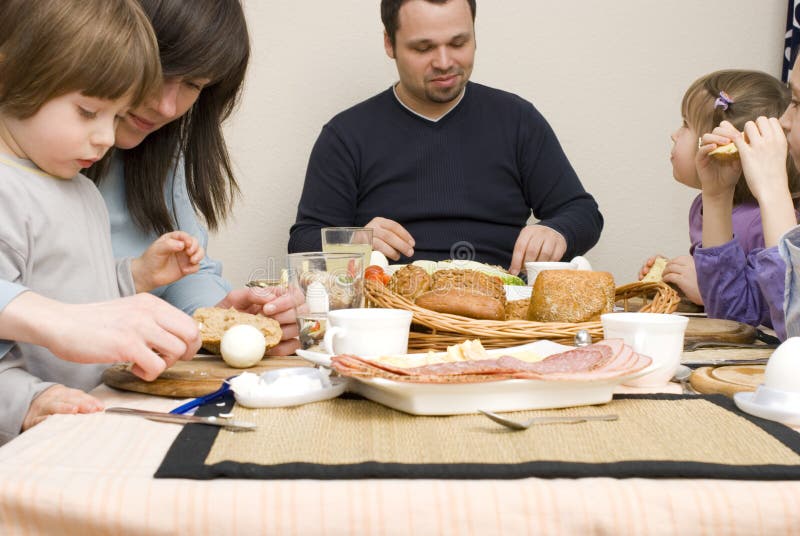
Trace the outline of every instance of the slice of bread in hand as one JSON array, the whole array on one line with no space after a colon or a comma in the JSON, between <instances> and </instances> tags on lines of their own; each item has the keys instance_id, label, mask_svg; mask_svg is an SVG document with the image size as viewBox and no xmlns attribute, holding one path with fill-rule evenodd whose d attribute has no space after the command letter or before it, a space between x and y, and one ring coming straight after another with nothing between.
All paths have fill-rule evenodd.
<instances>
[{"instance_id":1,"label":"slice of bread in hand","mask_svg":"<svg viewBox=\"0 0 800 536\"><path fill-rule=\"evenodd\" d=\"M663 257L657 257L647 274L640 281L644 283L651 282L657 282L662 281L662 275L667 263L667 259Z\"/></svg>"},{"instance_id":2,"label":"slice of bread in hand","mask_svg":"<svg viewBox=\"0 0 800 536\"><path fill-rule=\"evenodd\" d=\"M232 308L226 309L213 307L197 308L192 317L200 323L200 331L203 347L208 351L214 354L220 354L220 344L222 336L228 328L238 324L252 325L261 331L265 337L267 350L277 345L281 341L282 331L278 322L273 319L260 315L256 315L238 311Z\"/></svg>"},{"instance_id":3,"label":"slice of bread in hand","mask_svg":"<svg viewBox=\"0 0 800 536\"><path fill-rule=\"evenodd\" d=\"M726 160L739 158L739 154L735 144L731 142L731 143L718 147L709 153L709 156L721 160Z\"/></svg>"}]
</instances>

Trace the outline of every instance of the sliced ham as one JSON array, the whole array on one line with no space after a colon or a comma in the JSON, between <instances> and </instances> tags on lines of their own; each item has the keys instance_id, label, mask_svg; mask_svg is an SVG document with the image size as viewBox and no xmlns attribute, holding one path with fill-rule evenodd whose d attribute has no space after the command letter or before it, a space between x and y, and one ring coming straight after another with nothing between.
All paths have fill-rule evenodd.
<instances>
[{"instance_id":1,"label":"sliced ham","mask_svg":"<svg viewBox=\"0 0 800 536\"><path fill-rule=\"evenodd\" d=\"M588 381L621 376L643 369L650 364L651 358L637 354L620 340L605 340L592 345L552 355L538 362L530 363L506 355L495 359L449 362L410 368L400 368L349 355L336 356L332 358L332 367L342 375L361 378L380 377L406 382L425 383L467 383L513 379Z\"/></svg>"}]
</instances>

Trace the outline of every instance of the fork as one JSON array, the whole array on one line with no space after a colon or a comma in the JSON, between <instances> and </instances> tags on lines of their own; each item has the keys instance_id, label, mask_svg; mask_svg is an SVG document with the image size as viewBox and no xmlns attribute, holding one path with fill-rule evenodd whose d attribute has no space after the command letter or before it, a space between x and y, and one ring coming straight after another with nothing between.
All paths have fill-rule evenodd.
<instances>
[{"instance_id":1,"label":"fork","mask_svg":"<svg viewBox=\"0 0 800 536\"><path fill-rule=\"evenodd\" d=\"M551 424L560 423L569 424L580 423L590 421L613 421L618 420L618 414L591 415L569 416L549 416L535 417L523 422L514 421L488 411L478 410L478 411L497 423L505 426L514 430L524 430L535 424Z\"/></svg>"}]
</instances>

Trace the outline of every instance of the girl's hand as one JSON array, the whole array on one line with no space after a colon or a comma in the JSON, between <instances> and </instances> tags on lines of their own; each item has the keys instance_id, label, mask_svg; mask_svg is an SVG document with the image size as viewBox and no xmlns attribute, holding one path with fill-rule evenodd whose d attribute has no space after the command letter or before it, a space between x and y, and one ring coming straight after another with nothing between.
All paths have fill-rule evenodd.
<instances>
[{"instance_id":1,"label":"girl's hand","mask_svg":"<svg viewBox=\"0 0 800 536\"><path fill-rule=\"evenodd\" d=\"M744 131L748 139L747 143L741 134L736 133L732 139L740 153L741 163L748 186L756 199L760 203L770 200L776 196L782 196L788 193L788 179L786 169L786 163L788 146L785 134L777 118L758 117L755 121L749 121L745 124Z\"/></svg>"},{"instance_id":2,"label":"girl's hand","mask_svg":"<svg viewBox=\"0 0 800 536\"><path fill-rule=\"evenodd\" d=\"M24 431L42 422L50 415L58 414L92 413L104 410L103 404L96 398L82 391L58 384L50 387L34 398L24 419L22 429Z\"/></svg>"},{"instance_id":3,"label":"girl's hand","mask_svg":"<svg viewBox=\"0 0 800 536\"><path fill-rule=\"evenodd\" d=\"M204 256L204 251L197 239L182 231L174 231L161 236L138 258L132 261L131 269L137 292L147 292L153 289L178 280L184 276L198 271L200 262Z\"/></svg>"},{"instance_id":4,"label":"girl's hand","mask_svg":"<svg viewBox=\"0 0 800 536\"><path fill-rule=\"evenodd\" d=\"M638 276L638 280L640 280L647 275L652 267L655 261L660 257L665 257L661 254L652 256L645 261L641 267Z\"/></svg>"},{"instance_id":5,"label":"girl's hand","mask_svg":"<svg viewBox=\"0 0 800 536\"><path fill-rule=\"evenodd\" d=\"M699 288L694 260L691 256L685 255L674 258L667 263L662 276L663 282L675 284L684 294L688 300L698 305L704 304Z\"/></svg>"},{"instance_id":6,"label":"girl's hand","mask_svg":"<svg viewBox=\"0 0 800 536\"><path fill-rule=\"evenodd\" d=\"M721 146L731 142L731 136L739 132L728 123L723 121L731 128L721 126L716 128L710 133L705 134L701 137L700 144L696 157L696 166L698 175L704 195L714 197L725 196L730 197L741 175L742 168L738 159L718 160L709 156L710 152Z\"/></svg>"}]
</instances>

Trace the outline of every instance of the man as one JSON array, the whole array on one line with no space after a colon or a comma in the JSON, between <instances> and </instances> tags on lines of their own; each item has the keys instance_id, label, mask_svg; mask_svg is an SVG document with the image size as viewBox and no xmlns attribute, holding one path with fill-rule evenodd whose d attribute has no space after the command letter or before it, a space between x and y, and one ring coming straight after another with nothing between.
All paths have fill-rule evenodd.
<instances>
[{"instance_id":1,"label":"man","mask_svg":"<svg viewBox=\"0 0 800 536\"><path fill-rule=\"evenodd\" d=\"M514 95L470 82L476 47L474 27L475 0L381 0L385 53L396 62L400 81L395 86L336 116L324 127L312 151L296 222L290 231L289 252L319 250L321 226L364 226L374 228L373 248L394 260L468 258L506 267L516 275L527 261L567 259L587 251L598 241L603 222L594 199L583 188L549 125L531 104ZM540 220L537 225L525 225L531 213Z\"/></svg>"}]
</instances>

